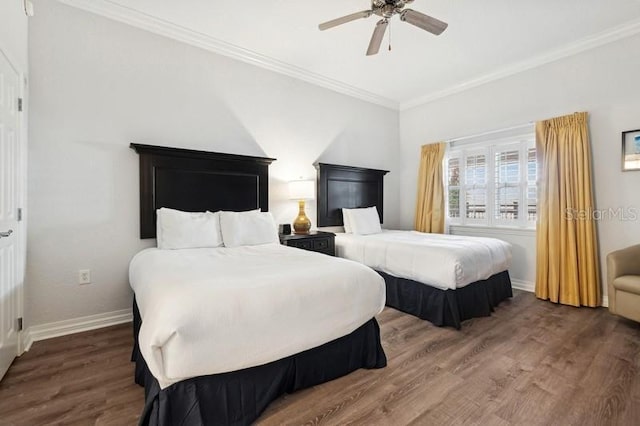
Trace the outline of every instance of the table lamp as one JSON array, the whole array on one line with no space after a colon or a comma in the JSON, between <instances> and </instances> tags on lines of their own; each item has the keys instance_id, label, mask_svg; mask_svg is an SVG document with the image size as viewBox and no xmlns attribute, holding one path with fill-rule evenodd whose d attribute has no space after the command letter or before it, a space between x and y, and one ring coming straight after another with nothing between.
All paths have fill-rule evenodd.
<instances>
[{"instance_id":1,"label":"table lamp","mask_svg":"<svg viewBox=\"0 0 640 426\"><path fill-rule=\"evenodd\" d=\"M297 180L288 182L290 199L294 200L298 200L299 206L299 212L293 223L294 234L308 234L311 227L311 222L305 213L305 201L310 200L314 198L314 188L315 180Z\"/></svg>"}]
</instances>

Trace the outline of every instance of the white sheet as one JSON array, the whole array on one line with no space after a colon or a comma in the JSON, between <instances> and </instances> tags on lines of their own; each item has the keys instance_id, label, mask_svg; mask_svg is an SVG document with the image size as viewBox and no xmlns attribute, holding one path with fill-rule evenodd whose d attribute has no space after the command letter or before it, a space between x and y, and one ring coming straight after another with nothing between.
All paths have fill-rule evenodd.
<instances>
[{"instance_id":1,"label":"white sheet","mask_svg":"<svg viewBox=\"0 0 640 426\"><path fill-rule=\"evenodd\" d=\"M140 350L150 369L162 388L188 378L237 370L267 363L320 345L350 333L382 311L385 303L384 280L371 269L354 262L276 244L258 246L173 250L146 249L136 255L130 263L130 280L143 321L139 335Z\"/></svg>"},{"instance_id":2,"label":"white sheet","mask_svg":"<svg viewBox=\"0 0 640 426\"><path fill-rule=\"evenodd\" d=\"M422 233L414 231L399 231L383 230L382 234L358 235L340 233L336 234L336 254L341 257L356 261L372 268L394 276L421 282L442 289L456 289L477 281L486 279L495 274L508 269L511 263L511 245L499 239Z\"/></svg>"}]
</instances>

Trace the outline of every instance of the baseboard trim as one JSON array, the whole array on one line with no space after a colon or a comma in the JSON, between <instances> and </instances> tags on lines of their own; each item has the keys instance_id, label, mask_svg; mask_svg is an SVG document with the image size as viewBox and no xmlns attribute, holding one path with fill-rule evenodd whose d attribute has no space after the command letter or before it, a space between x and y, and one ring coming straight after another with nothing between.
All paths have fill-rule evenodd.
<instances>
[{"instance_id":1,"label":"baseboard trim","mask_svg":"<svg viewBox=\"0 0 640 426\"><path fill-rule=\"evenodd\" d=\"M67 335L106 327L131 322L133 318L131 308L122 310L109 312L66 320L33 326L28 328L23 335L24 351L28 351L34 342Z\"/></svg>"},{"instance_id":2,"label":"baseboard trim","mask_svg":"<svg viewBox=\"0 0 640 426\"><path fill-rule=\"evenodd\" d=\"M512 279L512 288L533 293L535 292L535 283L516 279ZM608 300L608 296L603 296L601 306L604 307L608 307L609 305Z\"/></svg>"},{"instance_id":3,"label":"baseboard trim","mask_svg":"<svg viewBox=\"0 0 640 426\"><path fill-rule=\"evenodd\" d=\"M532 293L535 292L535 284L536 283L527 281L515 279L511 279L512 286L515 290L516 289Z\"/></svg>"}]
</instances>

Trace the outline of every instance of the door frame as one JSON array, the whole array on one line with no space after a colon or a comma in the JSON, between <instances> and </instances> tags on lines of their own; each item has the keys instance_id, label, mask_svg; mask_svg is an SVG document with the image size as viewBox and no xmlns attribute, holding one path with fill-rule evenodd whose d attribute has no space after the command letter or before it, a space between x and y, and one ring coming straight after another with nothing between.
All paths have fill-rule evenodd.
<instances>
[{"instance_id":1,"label":"door frame","mask_svg":"<svg viewBox=\"0 0 640 426\"><path fill-rule=\"evenodd\" d=\"M22 319L22 328L19 332L18 337L18 356L22 355L26 349L26 322L24 306L26 278L27 252L27 188L28 182L27 178L28 160L28 111L29 107L28 90L28 82L27 75L24 70L18 69L20 81L20 94L22 101L22 110L20 114L19 124L20 128L20 156L18 194L18 204L21 211L21 219L18 224L20 234L19 235L18 248L19 258L17 266L18 270L18 278L20 282L18 289L17 306L18 317Z\"/></svg>"}]
</instances>

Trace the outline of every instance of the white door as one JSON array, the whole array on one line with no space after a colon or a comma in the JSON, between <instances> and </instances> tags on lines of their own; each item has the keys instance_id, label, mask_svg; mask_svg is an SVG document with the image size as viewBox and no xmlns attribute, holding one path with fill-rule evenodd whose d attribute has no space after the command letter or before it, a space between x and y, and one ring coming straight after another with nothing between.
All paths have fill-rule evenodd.
<instances>
[{"instance_id":1,"label":"white door","mask_svg":"<svg viewBox=\"0 0 640 426\"><path fill-rule=\"evenodd\" d=\"M20 95L20 79L19 74L0 49L0 380L6 372L14 358L18 355L18 347L19 333L17 320L19 312L18 304L21 299L22 284L18 274L19 250L18 203L21 171L20 132L20 115L18 109L18 99Z\"/></svg>"}]
</instances>

